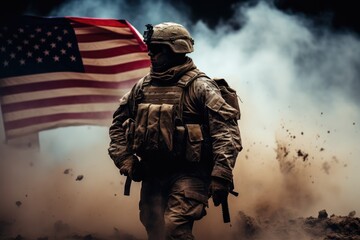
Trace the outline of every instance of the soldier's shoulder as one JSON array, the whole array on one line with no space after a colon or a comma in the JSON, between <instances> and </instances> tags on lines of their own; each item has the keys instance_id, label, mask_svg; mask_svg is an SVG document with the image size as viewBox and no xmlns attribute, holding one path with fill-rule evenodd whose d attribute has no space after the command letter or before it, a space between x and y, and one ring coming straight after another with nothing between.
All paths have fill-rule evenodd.
<instances>
[{"instance_id":1,"label":"soldier's shoulder","mask_svg":"<svg viewBox=\"0 0 360 240\"><path fill-rule=\"evenodd\" d=\"M194 80L194 87L204 87L217 88L217 85L215 81L211 78L206 75L202 75L204 76L199 76L198 78Z\"/></svg>"}]
</instances>

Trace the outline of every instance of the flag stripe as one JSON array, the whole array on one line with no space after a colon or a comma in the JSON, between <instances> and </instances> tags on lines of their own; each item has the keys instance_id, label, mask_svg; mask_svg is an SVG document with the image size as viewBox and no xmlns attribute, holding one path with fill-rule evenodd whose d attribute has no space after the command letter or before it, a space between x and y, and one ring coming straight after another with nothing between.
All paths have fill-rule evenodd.
<instances>
[{"instance_id":1,"label":"flag stripe","mask_svg":"<svg viewBox=\"0 0 360 240\"><path fill-rule=\"evenodd\" d=\"M139 68L131 71L114 74L108 75L110 74L88 74L69 72L63 72L59 73L57 72L53 73L41 74L26 75L17 77L8 78L4 78L0 81L1 85L5 87L5 86L20 85L24 83L28 83L45 82L51 80L64 80L68 79L69 80L75 79L90 80L94 80L107 82L108 81L114 81L116 82L125 81L129 79L138 79L145 74L148 70L148 68Z\"/></svg>"},{"instance_id":2,"label":"flag stripe","mask_svg":"<svg viewBox=\"0 0 360 240\"><path fill-rule=\"evenodd\" d=\"M112 40L100 41L93 43L78 43L79 49L82 51L101 50L105 49L123 47L132 45L136 45L135 46L139 43L136 40L132 39L123 40L115 39ZM136 49L135 48L136 52L143 52L143 51Z\"/></svg>"},{"instance_id":3,"label":"flag stripe","mask_svg":"<svg viewBox=\"0 0 360 240\"><path fill-rule=\"evenodd\" d=\"M107 89L105 88L113 89L126 88L130 88L134 84L134 80L126 80L119 82L106 82L90 80L71 79L71 81L67 80L47 81L40 82L36 83L26 83L21 85L11 86L5 87L5 86L0 89L0 95L4 96L22 93L31 92L51 90L54 89L82 87L95 88L102 88Z\"/></svg>"},{"instance_id":4,"label":"flag stripe","mask_svg":"<svg viewBox=\"0 0 360 240\"><path fill-rule=\"evenodd\" d=\"M14 129L16 128L29 126L35 124L33 123L39 124L49 122L62 120L67 119L106 119L106 118L110 119L112 116L113 112L111 111L104 111L98 112L90 111L92 112L87 112L67 113L69 112L64 113L52 114L54 115L39 116L28 118L12 121L6 121L4 125L6 129Z\"/></svg>"},{"instance_id":5,"label":"flag stripe","mask_svg":"<svg viewBox=\"0 0 360 240\"><path fill-rule=\"evenodd\" d=\"M126 20L105 19L99 18L89 18L77 17L67 16L66 18L72 21L72 25L73 24L77 27L85 27L90 25L95 26L103 27L105 26L109 27L110 26L120 28L129 28L129 24L130 25Z\"/></svg>"},{"instance_id":6,"label":"flag stripe","mask_svg":"<svg viewBox=\"0 0 360 240\"><path fill-rule=\"evenodd\" d=\"M11 95L3 97L4 103L2 104L15 103L19 103L21 102L42 99L52 98L64 96L85 95L106 95L119 96L119 97L126 91L130 89L104 89L100 88L96 89L88 88L70 88L68 89L62 89L46 90L39 92L32 92L16 94Z\"/></svg>"},{"instance_id":7,"label":"flag stripe","mask_svg":"<svg viewBox=\"0 0 360 240\"><path fill-rule=\"evenodd\" d=\"M84 65L85 71L85 72L90 73L103 73L114 74L119 72L123 72L127 71L134 70L140 67L148 67L149 65L149 61L147 60L140 60L138 61L131 62L127 63L124 63L116 65L108 66L98 66L88 65Z\"/></svg>"},{"instance_id":8,"label":"flag stripe","mask_svg":"<svg viewBox=\"0 0 360 240\"><path fill-rule=\"evenodd\" d=\"M113 57L105 58L83 58L83 64L88 65L93 65L104 66L111 65L115 62L119 64L129 62L129 58L130 59L133 61L147 60L147 54L145 53L129 53L131 54L122 55L118 55ZM148 67L148 64L146 64L146 67Z\"/></svg>"},{"instance_id":9,"label":"flag stripe","mask_svg":"<svg viewBox=\"0 0 360 240\"><path fill-rule=\"evenodd\" d=\"M99 58L114 57L114 56L127 54L141 52L137 46L135 45L128 45L126 46L122 46L110 48L106 49L96 50L85 51L85 50L81 52L81 56L84 58ZM144 59L148 60L148 57L144 56ZM80 49L82 50L80 44Z\"/></svg>"},{"instance_id":10,"label":"flag stripe","mask_svg":"<svg viewBox=\"0 0 360 240\"><path fill-rule=\"evenodd\" d=\"M101 119L97 118L91 119L87 118L87 119L82 118L78 119L74 118L69 118L71 119L61 119L56 121L54 120L52 121L39 124L37 123L33 123L32 125L24 126L12 129L7 129L6 134L7 139L12 139L21 136L28 135L29 133L33 133L41 131L46 130L62 127L73 126L85 125L89 125L106 126L106 127L110 126L111 122L111 118L107 118Z\"/></svg>"},{"instance_id":11,"label":"flag stripe","mask_svg":"<svg viewBox=\"0 0 360 240\"><path fill-rule=\"evenodd\" d=\"M133 39L133 36L126 34L122 34L110 32L103 33L99 32L99 33L83 35L77 35L77 38L78 42L90 42L101 41L110 40L115 38L128 39Z\"/></svg>"},{"instance_id":12,"label":"flag stripe","mask_svg":"<svg viewBox=\"0 0 360 240\"><path fill-rule=\"evenodd\" d=\"M85 80L80 80L72 79L71 81L67 80L48 81L44 82L37 83L25 84L15 86L3 87L1 90L1 95L5 96L8 95L23 93L28 92L44 91L48 90L66 88L79 88L83 87L94 88L114 89L121 88L130 88L133 84L133 80L124 81L120 82L105 82Z\"/></svg>"},{"instance_id":13,"label":"flag stripe","mask_svg":"<svg viewBox=\"0 0 360 240\"><path fill-rule=\"evenodd\" d=\"M110 103L90 103L92 102L87 103L67 105L62 104L57 106L45 107L34 109L26 109L19 111L8 113L3 117L8 122L15 121L23 119L32 119L30 118L45 116L59 114L66 112L69 113L89 112L108 111L113 111L119 105L114 102Z\"/></svg>"},{"instance_id":14,"label":"flag stripe","mask_svg":"<svg viewBox=\"0 0 360 240\"><path fill-rule=\"evenodd\" d=\"M128 35L132 37L130 38L134 38L130 29L128 28L124 28L105 26L100 26L96 27L90 26L81 25L73 23L72 24L72 25L74 28L77 35L81 35L97 33L106 33L110 32L113 33L117 33L115 39L118 39L120 35Z\"/></svg>"},{"instance_id":15,"label":"flag stripe","mask_svg":"<svg viewBox=\"0 0 360 240\"><path fill-rule=\"evenodd\" d=\"M61 105L66 105L86 103L115 103L119 100L119 96L103 95L76 95L74 96L65 96L53 98L33 100L29 101L24 101L17 103L6 104L2 106L2 110L4 114L17 111L28 109L35 109L39 108L46 107Z\"/></svg>"}]
</instances>

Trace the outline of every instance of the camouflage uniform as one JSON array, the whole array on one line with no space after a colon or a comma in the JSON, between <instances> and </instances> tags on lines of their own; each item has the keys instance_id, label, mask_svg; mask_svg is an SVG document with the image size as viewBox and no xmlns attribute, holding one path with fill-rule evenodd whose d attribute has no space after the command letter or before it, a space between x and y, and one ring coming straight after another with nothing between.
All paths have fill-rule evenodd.
<instances>
[{"instance_id":1,"label":"camouflage uniform","mask_svg":"<svg viewBox=\"0 0 360 240\"><path fill-rule=\"evenodd\" d=\"M121 99L119 108L115 111L112 125L109 131L110 139L109 154L119 168L127 161L135 158L132 178L136 181L142 181L140 200L140 219L147 231L149 239L194 239L192 231L194 221L202 218L206 213L205 209L208 205L209 185L212 177L216 177L232 183L233 176L232 172L238 154L242 149L239 129L237 122L238 110L228 105L222 97L218 88L214 81L204 76L197 78L182 91L182 100L176 105L177 97L171 98L171 90L186 73L192 71L199 71L190 57L186 57L185 63L170 69L167 73L157 74L152 72L142 79ZM137 141L138 136L128 132L135 131L129 128L129 119L136 125L143 115L139 106L163 105L168 103L175 105L177 117L181 116L180 121L169 125L169 128L176 128L185 129L185 134L182 139L176 135L164 140L168 146L169 139L172 144L168 152L160 147L162 141L155 141L155 149L151 139L146 143ZM171 89L163 93L157 93L156 101L151 98L152 90L159 91L163 88ZM150 127L150 112L146 121L148 130ZM157 136L162 133L153 133L149 131L145 135ZM149 83L150 88L142 88L144 81ZM167 126L168 121L163 121L162 130Z\"/></svg>"}]
</instances>

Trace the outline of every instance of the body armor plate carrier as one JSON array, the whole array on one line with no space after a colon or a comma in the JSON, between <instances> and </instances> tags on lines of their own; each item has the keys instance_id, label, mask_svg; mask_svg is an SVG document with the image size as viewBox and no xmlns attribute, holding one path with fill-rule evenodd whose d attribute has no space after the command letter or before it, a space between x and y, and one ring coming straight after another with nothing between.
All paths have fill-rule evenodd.
<instances>
[{"instance_id":1,"label":"body armor plate carrier","mask_svg":"<svg viewBox=\"0 0 360 240\"><path fill-rule=\"evenodd\" d=\"M145 76L142 83L140 92L142 96L138 97L139 101L134 112L135 119L129 119L124 124L127 130L126 134L128 147L140 157L159 151L169 153L173 157L178 157L185 156L190 161L200 161L200 154L194 154L194 151L188 151L188 141L195 141L199 142L203 140L200 124L190 124L184 125L182 121L182 103L184 88L196 78L206 75L197 70L192 70L182 76L178 82L170 86L158 86L151 84L151 77Z\"/></svg>"}]
</instances>

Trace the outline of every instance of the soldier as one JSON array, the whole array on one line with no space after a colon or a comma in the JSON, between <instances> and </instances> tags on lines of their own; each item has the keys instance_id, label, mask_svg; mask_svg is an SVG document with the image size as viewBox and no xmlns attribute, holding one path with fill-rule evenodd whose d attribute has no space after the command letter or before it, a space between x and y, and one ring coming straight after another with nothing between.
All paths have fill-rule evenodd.
<instances>
[{"instance_id":1,"label":"soldier","mask_svg":"<svg viewBox=\"0 0 360 240\"><path fill-rule=\"evenodd\" d=\"M165 22L154 26L148 24L144 36L151 62L150 72L136 83L130 91L121 98L120 105L113 115L113 122L109 130L110 139L109 154L121 173L136 181L142 181L139 206L141 222L147 231L148 239L152 240L173 239L195 239L192 233L194 221L199 220L205 216L209 197L212 197L215 207L227 200L228 194L231 189L233 177L233 170L237 156L242 148L239 128L237 121L240 115L240 110L231 106L224 100L216 83L199 70L187 54L193 52L194 41L187 30L180 24L169 22Z\"/></svg>"}]
</instances>

